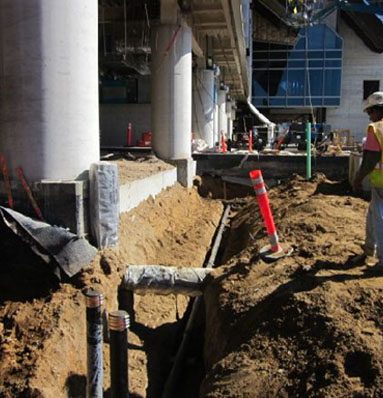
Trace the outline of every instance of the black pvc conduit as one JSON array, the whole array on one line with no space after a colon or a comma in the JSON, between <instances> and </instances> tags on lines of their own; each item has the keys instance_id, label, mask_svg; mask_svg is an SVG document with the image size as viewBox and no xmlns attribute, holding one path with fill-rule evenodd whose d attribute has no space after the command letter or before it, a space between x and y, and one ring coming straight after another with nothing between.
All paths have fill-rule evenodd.
<instances>
[{"instance_id":1,"label":"black pvc conduit","mask_svg":"<svg viewBox=\"0 0 383 398\"><path fill-rule=\"evenodd\" d=\"M90 289L85 291L84 291L86 306L87 336L87 375L86 398L103 398L103 323L102 306L104 299L103 295L97 291Z\"/></svg>"},{"instance_id":2,"label":"black pvc conduit","mask_svg":"<svg viewBox=\"0 0 383 398\"><path fill-rule=\"evenodd\" d=\"M110 365L111 387L111 398L128 398L129 394L128 385L128 340L127 336L129 325L129 316L126 311L118 310L109 313L109 317L110 347Z\"/></svg>"},{"instance_id":3,"label":"black pvc conduit","mask_svg":"<svg viewBox=\"0 0 383 398\"><path fill-rule=\"evenodd\" d=\"M179 347L171 370L168 378L163 389L162 398L172 398L175 386L180 373L185 351L189 341L194 320L202 303L202 298L199 296L194 300L191 312L184 331L181 343ZM223 214L211 252L209 259L205 265L206 268L213 268L215 263L216 258L221 242L223 233L226 226L231 207L229 204Z\"/></svg>"}]
</instances>

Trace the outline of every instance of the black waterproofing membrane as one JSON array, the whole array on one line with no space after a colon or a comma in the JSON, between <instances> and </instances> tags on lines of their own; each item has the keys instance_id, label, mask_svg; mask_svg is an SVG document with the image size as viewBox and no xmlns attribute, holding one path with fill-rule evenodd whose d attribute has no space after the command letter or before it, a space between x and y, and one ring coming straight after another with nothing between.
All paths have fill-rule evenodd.
<instances>
[{"instance_id":1,"label":"black waterproofing membrane","mask_svg":"<svg viewBox=\"0 0 383 398\"><path fill-rule=\"evenodd\" d=\"M48 264L52 266L51 268L53 272L60 280L63 274L70 278L89 265L97 253L97 249L90 245L86 239L80 238L76 235L61 227L51 225L44 222L38 221L5 207L0 206L1 221L18 237L30 246L30 248Z\"/></svg>"}]
</instances>

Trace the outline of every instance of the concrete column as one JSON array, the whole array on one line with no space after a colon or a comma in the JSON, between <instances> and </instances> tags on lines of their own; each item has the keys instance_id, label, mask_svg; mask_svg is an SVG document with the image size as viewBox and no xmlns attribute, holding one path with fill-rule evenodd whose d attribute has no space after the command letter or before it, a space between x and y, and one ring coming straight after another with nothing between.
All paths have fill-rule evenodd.
<instances>
[{"instance_id":1,"label":"concrete column","mask_svg":"<svg viewBox=\"0 0 383 398\"><path fill-rule=\"evenodd\" d=\"M160 25L153 29L152 46L152 57L151 90L153 146L154 151L160 158L169 160L186 159L191 158L192 102L192 33L189 27L177 25Z\"/></svg>"},{"instance_id":2,"label":"concrete column","mask_svg":"<svg viewBox=\"0 0 383 398\"><path fill-rule=\"evenodd\" d=\"M227 138L227 124L226 103L226 90L220 89L218 91L218 101L217 99L218 107L218 130L219 138L221 138L221 136L222 132Z\"/></svg>"},{"instance_id":3,"label":"concrete column","mask_svg":"<svg viewBox=\"0 0 383 398\"><path fill-rule=\"evenodd\" d=\"M213 124L213 128L214 144L214 146L216 142L219 142L219 121L218 123L219 115L218 96L218 92L217 87L218 86L214 85L214 107Z\"/></svg>"},{"instance_id":4,"label":"concrete column","mask_svg":"<svg viewBox=\"0 0 383 398\"><path fill-rule=\"evenodd\" d=\"M232 106L231 115L231 128L233 134L233 123L236 118L236 110L235 106Z\"/></svg>"},{"instance_id":5,"label":"concrete column","mask_svg":"<svg viewBox=\"0 0 383 398\"><path fill-rule=\"evenodd\" d=\"M200 138L201 138L208 144L209 148L214 146L214 70L204 69L206 70L196 71L196 78L193 87L193 132L198 132Z\"/></svg>"},{"instance_id":6,"label":"concrete column","mask_svg":"<svg viewBox=\"0 0 383 398\"><path fill-rule=\"evenodd\" d=\"M7 159L12 175L16 166L22 166L29 181L81 179L89 168L90 164L99 160L98 56L98 4L93 0L2 0L0 6L0 86L0 147Z\"/></svg>"},{"instance_id":7,"label":"concrete column","mask_svg":"<svg viewBox=\"0 0 383 398\"><path fill-rule=\"evenodd\" d=\"M201 92L201 70L197 68L193 71L192 80L192 130L194 138L203 139L203 131L204 117L202 105Z\"/></svg>"},{"instance_id":8,"label":"concrete column","mask_svg":"<svg viewBox=\"0 0 383 398\"><path fill-rule=\"evenodd\" d=\"M215 87L214 82L214 71L212 70L206 69L202 71L202 80L201 95L203 107L204 118L205 122L203 130L203 135L205 140L210 147L214 147L214 91Z\"/></svg>"},{"instance_id":9,"label":"concrete column","mask_svg":"<svg viewBox=\"0 0 383 398\"><path fill-rule=\"evenodd\" d=\"M232 135L233 131L232 132L233 125L231 117L232 111L232 101L230 100L229 99L226 103L227 124L227 135L228 139L232 139Z\"/></svg>"}]
</instances>

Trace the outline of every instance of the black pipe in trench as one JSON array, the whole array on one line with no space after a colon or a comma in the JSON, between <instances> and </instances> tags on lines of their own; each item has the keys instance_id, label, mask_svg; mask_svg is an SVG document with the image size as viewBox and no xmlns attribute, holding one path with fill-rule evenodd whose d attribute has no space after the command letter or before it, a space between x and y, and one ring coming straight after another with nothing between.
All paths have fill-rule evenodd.
<instances>
[{"instance_id":1,"label":"black pipe in trench","mask_svg":"<svg viewBox=\"0 0 383 398\"><path fill-rule=\"evenodd\" d=\"M86 398L103 398L103 332L102 309L104 298L102 294L95 290L90 289L85 291L84 291L86 306L87 336L87 375Z\"/></svg>"},{"instance_id":2,"label":"black pipe in trench","mask_svg":"<svg viewBox=\"0 0 383 398\"><path fill-rule=\"evenodd\" d=\"M180 373L182 361L183 361L185 351L189 341L194 320L202 303L202 299L199 295L194 301L191 312L184 331L181 343L178 350L171 370L168 378L166 381L162 395L162 398L172 398L175 386ZM222 217L209 259L205 265L206 268L213 268L215 263L216 257L221 243L222 237L231 208L229 204L225 210Z\"/></svg>"}]
</instances>

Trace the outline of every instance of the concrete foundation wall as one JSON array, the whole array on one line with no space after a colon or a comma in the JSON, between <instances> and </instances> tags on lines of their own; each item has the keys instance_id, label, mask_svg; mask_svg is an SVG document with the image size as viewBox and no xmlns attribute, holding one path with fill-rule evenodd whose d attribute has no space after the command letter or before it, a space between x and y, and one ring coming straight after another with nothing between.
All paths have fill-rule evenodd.
<instances>
[{"instance_id":1,"label":"concrete foundation wall","mask_svg":"<svg viewBox=\"0 0 383 398\"><path fill-rule=\"evenodd\" d=\"M334 129L349 129L358 141L361 141L365 133L366 126L369 120L366 114L362 112L361 106L363 99L363 80L380 80L380 89L383 90L383 54L376 53L370 50L349 26L342 20L340 20L339 33L344 40L343 75L342 80L341 105L339 108L327 110L327 121Z\"/></svg>"},{"instance_id":2,"label":"concrete foundation wall","mask_svg":"<svg viewBox=\"0 0 383 398\"><path fill-rule=\"evenodd\" d=\"M136 207L143 201L152 196L154 197L164 189L174 185L177 181L177 170L175 167L174 169L166 170L148 177L130 182L120 186L120 213L126 212Z\"/></svg>"},{"instance_id":3,"label":"concrete foundation wall","mask_svg":"<svg viewBox=\"0 0 383 398\"><path fill-rule=\"evenodd\" d=\"M151 130L151 105L147 103L143 104L100 104L100 124L101 146L124 146L126 143L126 130L129 122L132 123L133 135L133 144L135 145L143 132Z\"/></svg>"}]
</instances>

